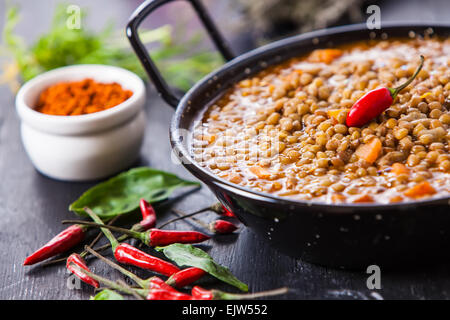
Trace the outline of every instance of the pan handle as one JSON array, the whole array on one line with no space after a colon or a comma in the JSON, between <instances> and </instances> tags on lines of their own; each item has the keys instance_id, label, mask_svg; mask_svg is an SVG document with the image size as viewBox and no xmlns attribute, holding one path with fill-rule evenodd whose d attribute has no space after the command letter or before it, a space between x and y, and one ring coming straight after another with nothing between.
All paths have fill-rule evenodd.
<instances>
[{"instance_id":1,"label":"pan handle","mask_svg":"<svg viewBox=\"0 0 450 320\"><path fill-rule=\"evenodd\" d=\"M159 93L166 102L173 107L176 108L180 100L168 85L164 79L156 66L150 57L144 45L140 40L137 29L143 20L156 9L161 6L175 0L147 0L138 7L131 16L126 29L126 34L130 42L132 47L140 60L143 66ZM224 59L228 61L234 58L234 55L207 12L202 3L198 0L185 0L191 3L191 4L213 41L216 47L222 55Z\"/></svg>"}]
</instances>

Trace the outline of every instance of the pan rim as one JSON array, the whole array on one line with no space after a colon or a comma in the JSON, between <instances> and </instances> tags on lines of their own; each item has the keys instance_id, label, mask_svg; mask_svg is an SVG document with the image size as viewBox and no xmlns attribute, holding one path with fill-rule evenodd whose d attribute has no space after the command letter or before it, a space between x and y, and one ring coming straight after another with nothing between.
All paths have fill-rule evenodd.
<instances>
[{"instance_id":1,"label":"pan rim","mask_svg":"<svg viewBox=\"0 0 450 320\"><path fill-rule=\"evenodd\" d=\"M321 201L306 200L296 200L291 198L279 196L257 191L250 188L237 185L219 177L198 164L184 144L183 139L178 133L180 128L179 124L187 108L190 108L191 98L198 91L209 84L213 79L222 77L231 67L238 67L245 64L247 60L252 59L273 50L278 50L285 46L298 42L342 33L363 31L368 32L382 32L387 29L394 29L409 28L413 29L422 28L448 28L450 33L450 23L422 22L412 22L398 21L400 22L383 23L381 29L377 30L369 30L365 23L347 25L313 31L307 33L296 35L267 44L242 54L229 61L204 77L193 86L180 100L171 121L170 128L170 142L173 150L176 150L177 157L186 169L205 184L219 184L236 193L245 193L249 197L257 198L263 201L297 207L299 206L339 210L367 210L390 209L395 208L405 210L421 206L434 205L445 205L450 206L450 196L427 199L412 200L407 202L389 203L354 203L334 204ZM210 104L216 97L211 97L205 105ZM349 39L348 44L355 40Z\"/></svg>"}]
</instances>

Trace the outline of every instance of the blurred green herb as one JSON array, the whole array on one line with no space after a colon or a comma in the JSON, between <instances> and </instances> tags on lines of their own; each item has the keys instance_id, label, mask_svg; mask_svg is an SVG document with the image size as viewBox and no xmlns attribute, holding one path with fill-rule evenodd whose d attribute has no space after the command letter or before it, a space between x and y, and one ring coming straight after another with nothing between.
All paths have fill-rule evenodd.
<instances>
[{"instance_id":1,"label":"blurred green herb","mask_svg":"<svg viewBox=\"0 0 450 320\"><path fill-rule=\"evenodd\" d=\"M16 64L22 80L26 81L45 71L64 66L76 64L104 64L118 66L130 70L145 79L146 75L139 61L130 47L123 30L113 30L112 24L108 24L101 32L94 32L85 28L77 29L69 29L66 25L67 18L66 5L61 4L56 7L52 23L48 32L44 34L31 46L27 46L22 38L16 34L14 30L20 19L20 13L18 7L9 7L6 11L6 17L3 32L3 42L2 49L12 55ZM188 90L195 82L221 64L222 60L218 54L205 49L198 51L203 37L197 34L188 37L182 33L185 28L177 28L175 32L170 26L166 25L156 29L150 30L141 29L140 34L141 40L152 47L152 57L169 83L183 90ZM86 13L82 12L82 19L86 19Z\"/></svg>"},{"instance_id":2,"label":"blurred green herb","mask_svg":"<svg viewBox=\"0 0 450 320\"><path fill-rule=\"evenodd\" d=\"M91 295L90 300L124 300L123 296L116 292L112 290L108 289L104 289L98 293L94 296L92 296Z\"/></svg>"}]
</instances>

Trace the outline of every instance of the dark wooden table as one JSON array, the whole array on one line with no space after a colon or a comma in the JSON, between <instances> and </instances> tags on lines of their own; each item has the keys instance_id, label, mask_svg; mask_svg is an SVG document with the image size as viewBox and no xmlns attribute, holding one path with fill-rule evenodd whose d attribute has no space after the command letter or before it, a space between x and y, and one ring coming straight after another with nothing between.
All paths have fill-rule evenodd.
<instances>
[{"instance_id":1,"label":"dark wooden table","mask_svg":"<svg viewBox=\"0 0 450 320\"><path fill-rule=\"evenodd\" d=\"M79 289L70 289L66 282L70 275L62 265L43 268L21 266L25 257L62 229L61 220L76 217L68 211L68 205L93 184L60 182L44 177L35 170L27 157L20 141L19 122L14 107L14 95L4 86L0 86L0 299L88 299L94 291L83 283ZM367 274L330 269L314 265L283 255L261 241L249 230L242 226L238 235L220 236L208 242L209 253L219 262L229 267L234 274L249 285L253 292L285 286L292 288L291 293L283 298L298 299L374 299L382 297L386 299L450 299L450 270L447 264L418 269L413 266L394 272L382 272L381 278L382 290L371 291L366 287ZM174 164L170 159L170 148L168 140L168 127L173 111L149 88L147 107L148 126L139 165L146 165L173 172L187 178L192 178L182 166ZM204 187L200 191L175 204L176 208L191 211L213 203L215 197ZM119 15L119 21L125 21L135 4L125 6L124 2L114 1L111 10ZM91 266L95 272L108 277L117 279L122 276L98 261L92 261ZM22 5L26 15L42 13L47 16L46 8ZM173 218L168 209L158 211L161 221ZM179 221L174 227L179 228L196 227ZM205 221L213 219L213 213L202 216ZM219 288L230 291L229 287L218 284ZM0 12L3 12L4 3L0 3Z\"/></svg>"}]
</instances>

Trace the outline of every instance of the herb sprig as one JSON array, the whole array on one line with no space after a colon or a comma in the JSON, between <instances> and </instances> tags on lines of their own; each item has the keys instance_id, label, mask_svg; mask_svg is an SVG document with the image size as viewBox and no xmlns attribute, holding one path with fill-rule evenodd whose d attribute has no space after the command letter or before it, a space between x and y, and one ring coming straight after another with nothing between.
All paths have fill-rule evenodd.
<instances>
[{"instance_id":1,"label":"herb sprig","mask_svg":"<svg viewBox=\"0 0 450 320\"><path fill-rule=\"evenodd\" d=\"M143 78L147 77L139 61L131 49L122 29L114 30L111 23L107 24L101 31L95 32L86 28L76 29L70 29L66 26L67 14L65 5L60 4L55 9L55 13L49 31L41 36L32 45L27 45L24 39L15 33L15 28L20 20L19 7L9 7L6 11L5 24L3 30L3 43L0 48L0 52L12 58L15 69L8 65L4 66L3 79L10 70L17 70L22 80L27 81L41 73L56 68L76 64L102 64L118 66L130 70ZM195 82L221 64L221 57L215 52L201 48L202 37L197 32L187 37L184 33L185 28L176 28L167 25L150 30L141 29L140 34L141 40L152 47L152 57L160 68L169 83L186 92ZM84 10L81 16L83 22L87 15ZM14 77L8 74L9 81L15 81Z\"/></svg>"}]
</instances>

